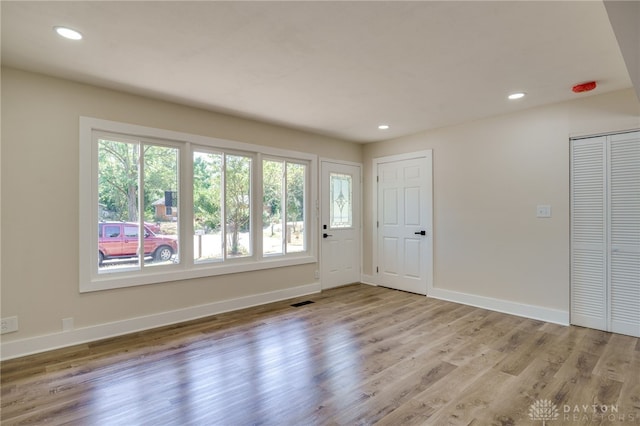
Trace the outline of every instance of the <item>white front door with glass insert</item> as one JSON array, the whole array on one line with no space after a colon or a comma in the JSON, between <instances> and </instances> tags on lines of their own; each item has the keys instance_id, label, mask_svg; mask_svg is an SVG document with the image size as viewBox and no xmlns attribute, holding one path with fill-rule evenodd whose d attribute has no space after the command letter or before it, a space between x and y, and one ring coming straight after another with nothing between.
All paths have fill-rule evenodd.
<instances>
[{"instance_id":1,"label":"white front door with glass insert","mask_svg":"<svg viewBox=\"0 0 640 426\"><path fill-rule=\"evenodd\" d=\"M360 193L361 181L361 166L356 164L321 161L321 221L320 225L321 249L321 284L323 289L335 287L360 281L361 257Z\"/></svg>"}]
</instances>

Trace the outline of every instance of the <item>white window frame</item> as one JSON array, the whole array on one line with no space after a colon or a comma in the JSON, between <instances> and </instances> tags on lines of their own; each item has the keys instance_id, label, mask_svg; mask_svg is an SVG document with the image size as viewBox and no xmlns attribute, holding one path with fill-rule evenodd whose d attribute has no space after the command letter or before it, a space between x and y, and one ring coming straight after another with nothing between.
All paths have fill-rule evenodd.
<instances>
[{"instance_id":1,"label":"white window frame","mask_svg":"<svg viewBox=\"0 0 640 426\"><path fill-rule=\"evenodd\" d=\"M316 155L294 151L142 126L80 116L79 155L79 292L88 292L204 277L313 263L317 262L317 174L318 161ZM135 271L124 271L120 273L98 274L98 237L96 229L98 214L98 189L97 185L98 163L98 147L94 135L100 132L114 134L127 138L164 145L179 147L179 186L178 209L180 213L179 226L179 263L168 265L160 265ZM194 263L193 255L193 217L193 199L192 195L193 181L193 150L203 150L252 156L251 208L252 256L228 259L222 262L208 262ZM306 251L280 255L263 255L262 236L262 158L276 158L308 165L306 181L304 227L306 234Z\"/></svg>"},{"instance_id":2,"label":"white window frame","mask_svg":"<svg viewBox=\"0 0 640 426\"><path fill-rule=\"evenodd\" d=\"M310 183L311 165L308 161L304 161L299 158L284 157L269 155L262 155L260 163L260 176L264 175L262 169L264 161L282 162L284 167L283 173L282 190L283 199L282 200L282 206L283 216L281 226L283 227L282 234L282 253L275 253L265 254L262 238L264 234L260 233L260 245L263 258L275 258L285 256L296 256L309 250L309 246L308 236L304 243L305 250L298 252L288 252L287 249L286 237L287 217L286 197L288 193L287 184L287 175L286 166L289 164L295 164L307 167L305 175L305 188L308 188ZM310 200L305 197L305 202L303 219L305 227L309 225L307 216L311 210ZM261 180L261 203L262 197L263 185ZM260 216L260 226L262 226L262 219ZM305 191L305 195L309 192Z\"/></svg>"},{"instance_id":3,"label":"white window frame","mask_svg":"<svg viewBox=\"0 0 640 426\"><path fill-rule=\"evenodd\" d=\"M146 145L174 148L178 150L178 180L180 182L181 158L185 151L180 143L166 140L151 139L147 137L129 134L125 135L97 130L91 131L91 145L97 149L91 155L95 155L96 163L96 179L91 178L92 192L98 196L97 176L98 168L97 158L98 140L111 140L124 143L135 143L140 145L140 162L138 166L139 180L138 201L140 218L138 219L139 258L143 259L144 239L144 207L143 207L145 180L145 166L143 158L143 151L142 147ZM131 278L142 273L139 269L144 269L146 261L140 261L140 268L131 268L130 271ZM96 218L99 217L99 204L91 206L92 210L91 214ZM101 271L100 276L111 273L119 276L126 270L107 271ZM165 271L175 265L153 265L154 268L158 268ZM94 264L91 269L92 276L97 277L98 271L98 265ZM91 237L93 243L97 249L98 241L98 237L97 233ZM178 234L180 240L180 228Z\"/></svg>"}]
</instances>

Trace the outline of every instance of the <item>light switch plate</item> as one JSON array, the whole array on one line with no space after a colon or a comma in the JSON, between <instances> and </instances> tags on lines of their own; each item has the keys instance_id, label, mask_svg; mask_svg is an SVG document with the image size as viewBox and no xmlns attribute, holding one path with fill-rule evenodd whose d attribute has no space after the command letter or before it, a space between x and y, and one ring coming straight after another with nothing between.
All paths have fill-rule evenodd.
<instances>
[{"instance_id":1,"label":"light switch plate","mask_svg":"<svg viewBox=\"0 0 640 426\"><path fill-rule=\"evenodd\" d=\"M550 218L551 216L551 206L549 205L537 205L536 216L536 217L541 218Z\"/></svg>"}]
</instances>

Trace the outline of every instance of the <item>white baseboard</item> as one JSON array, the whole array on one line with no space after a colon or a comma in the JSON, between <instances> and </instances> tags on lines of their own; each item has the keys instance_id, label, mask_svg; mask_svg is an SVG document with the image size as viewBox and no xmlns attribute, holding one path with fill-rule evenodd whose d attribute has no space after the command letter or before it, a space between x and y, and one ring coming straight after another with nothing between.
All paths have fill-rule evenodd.
<instances>
[{"instance_id":1,"label":"white baseboard","mask_svg":"<svg viewBox=\"0 0 640 426\"><path fill-rule=\"evenodd\" d=\"M569 325L569 310L566 311L515 302L494 298L432 287L428 289L427 296L439 299L472 306L490 310L543 321L563 325ZM376 276L372 275L361 274L361 283L378 286Z\"/></svg>"},{"instance_id":2,"label":"white baseboard","mask_svg":"<svg viewBox=\"0 0 640 426\"><path fill-rule=\"evenodd\" d=\"M519 316L567 326L569 325L569 311L566 311L509 301L488 297L459 292L438 288L430 288L427 296L439 299L468 305L490 310Z\"/></svg>"},{"instance_id":3,"label":"white baseboard","mask_svg":"<svg viewBox=\"0 0 640 426\"><path fill-rule=\"evenodd\" d=\"M301 296L321 292L320 282L291 288L216 302L140 317L114 322L106 323L65 332L61 332L1 343L0 348L0 359L5 360L79 344L169 325L227 312Z\"/></svg>"}]
</instances>

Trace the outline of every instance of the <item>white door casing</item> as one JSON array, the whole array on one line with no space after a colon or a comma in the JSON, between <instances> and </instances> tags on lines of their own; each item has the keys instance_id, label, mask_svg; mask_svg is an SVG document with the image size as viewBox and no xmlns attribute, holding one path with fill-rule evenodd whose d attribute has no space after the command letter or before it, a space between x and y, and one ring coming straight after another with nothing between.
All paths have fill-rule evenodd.
<instances>
[{"instance_id":1,"label":"white door casing","mask_svg":"<svg viewBox=\"0 0 640 426\"><path fill-rule=\"evenodd\" d=\"M321 212L320 216L321 266L321 289L327 289L360 281L361 265L361 168L360 164L338 162L327 160L321 160Z\"/></svg>"},{"instance_id":2,"label":"white door casing","mask_svg":"<svg viewBox=\"0 0 640 426\"><path fill-rule=\"evenodd\" d=\"M377 174L374 206L375 218L376 249L374 253L374 271L377 284L400 290L427 295L428 288L432 287L433 273L433 265L432 150L417 153L374 159L374 170Z\"/></svg>"}]
</instances>

